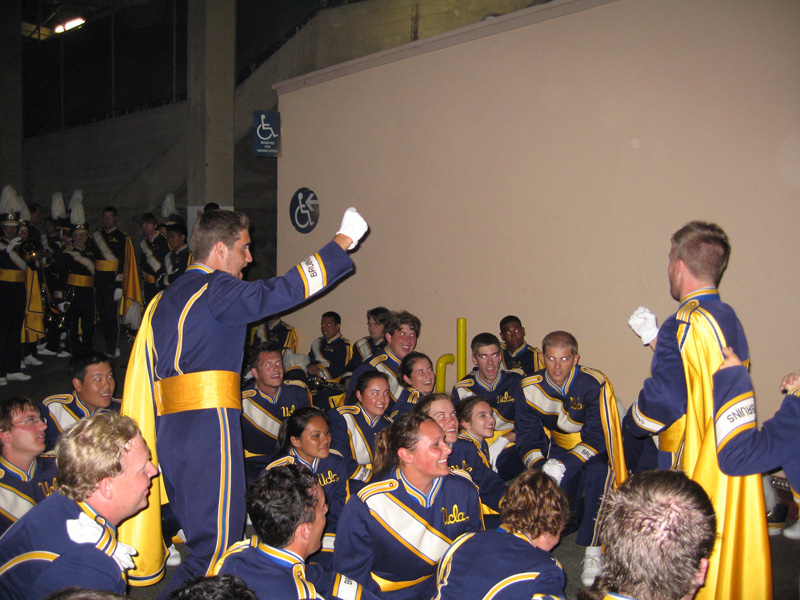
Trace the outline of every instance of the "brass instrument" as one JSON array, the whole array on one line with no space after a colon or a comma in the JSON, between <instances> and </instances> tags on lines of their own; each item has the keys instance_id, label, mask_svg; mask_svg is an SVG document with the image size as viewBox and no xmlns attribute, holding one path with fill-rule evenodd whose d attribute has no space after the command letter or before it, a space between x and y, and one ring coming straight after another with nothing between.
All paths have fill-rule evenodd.
<instances>
[{"instance_id":1,"label":"brass instrument","mask_svg":"<svg viewBox=\"0 0 800 600\"><path fill-rule=\"evenodd\" d=\"M312 392L316 391L322 387L340 393L345 392L346 386L342 383L326 380L318 376L308 376L309 386Z\"/></svg>"},{"instance_id":2,"label":"brass instrument","mask_svg":"<svg viewBox=\"0 0 800 600\"><path fill-rule=\"evenodd\" d=\"M48 323L54 324L58 329L63 330L67 328L67 317L75 295L75 290L73 286L67 286L64 292L60 302L54 302L47 316ZM63 304L64 310L58 308L59 304Z\"/></svg>"},{"instance_id":3,"label":"brass instrument","mask_svg":"<svg viewBox=\"0 0 800 600\"><path fill-rule=\"evenodd\" d=\"M20 243L18 253L26 263L31 264L44 256L44 248L40 241L34 238L28 238Z\"/></svg>"}]
</instances>

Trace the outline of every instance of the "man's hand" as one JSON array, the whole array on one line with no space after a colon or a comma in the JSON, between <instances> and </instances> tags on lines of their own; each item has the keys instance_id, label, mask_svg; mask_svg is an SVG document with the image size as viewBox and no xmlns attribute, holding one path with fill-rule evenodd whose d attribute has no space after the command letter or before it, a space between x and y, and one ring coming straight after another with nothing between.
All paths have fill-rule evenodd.
<instances>
[{"instance_id":1,"label":"man's hand","mask_svg":"<svg viewBox=\"0 0 800 600\"><path fill-rule=\"evenodd\" d=\"M551 458L546 461L542 467L542 471L554 479L557 485L559 486L566 470L564 464L559 460Z\"/></svg>"},{"instance_id":2,"label":"man's hand","mask_svg":"<svg viewBox=\"0 0 800 600\"><path fill-rule=\"evenodd\" d=\"M800 376L796 373L790 373L783 378L780 385L780 389L782 393L786 393L795 387L800 381Z\"/></svg>"},{"instance_id":3,"label":"man's hand","mask_svg":"<svg viewBox=\"0 0 800 600\"><path fill-rule=\"evenodd\" d=\"M334 239L344 250L353 250L364 235L365 235L369 227L367 223L354 207L350 207L345 212L339 229Z\"/></svg>"},{"instance_id":4,"label":"man's hand","mask_svg":"<svg viewBox=\"0 0 800 600\"><path fill-rule=\"evenodd\" d=\"M10 253L21 243L22 239L21 237L15 237L9 241L6 250L9 254Z\"/></svg>"},{"instance_id":5,"label":"man's hand","mask_svg":"<svg viewBox=\"0 0 800 600\"><path fill-rule=\"evenodd\" d=\"M656 316L647 307L640 306L634 312L628 320L628 324L641 339L644 345L649 345L652 341L656 339L658 332L658 328Z\"/></svg>"},{"instance_id":6,"label":"man's hand","mask_svg":"<svg viewBox=\"0 0 800 600\"><path fill-rule=\"evenodd\" d=\"M123 292L121 288L116 288L114 292L114 294L113 298L114 302L117 302L121 300Z\"/></svg>"},{"instance_id":7,"label":"man's hand","mask_svg":"<svg viewBox=\"0 0 800 600\"><path fill-rule=\"evenodd\" d=\"M718 371L727 368L735 366L743 366L743 363L735 353L732 347L726 347L722 349L722 352L725 357L725 359L718 369Z\"/></svg>"},{"instance_id":8,"label":"man's hand","mask_svg":"<svg viewBox=\"0 0 800 600\"><path fill-rule=\"evenodd\" d=\"M320 370L318 365L316 364L310 364L307 369L308 375L315 376L319 376Z\"/></svg>"}]
</instances>

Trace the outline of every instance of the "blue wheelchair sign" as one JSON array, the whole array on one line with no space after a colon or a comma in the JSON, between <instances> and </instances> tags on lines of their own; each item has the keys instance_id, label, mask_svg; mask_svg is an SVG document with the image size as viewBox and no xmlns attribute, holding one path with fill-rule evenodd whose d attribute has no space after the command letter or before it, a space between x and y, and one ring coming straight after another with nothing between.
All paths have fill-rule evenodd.
<instances>
[{"instance_id":1,"label":"blue wheelchair sign","mask_svg":"<svg viewBox=\"0 0 800 600\"><path fill-rule=\"evenodd\" d=\"M277 157L280 147L280 112L258 111L253 112L253 121L252 125L253 133L252 137L253 141L253 151L256 156L268 156Z\"/></svg>"}]
</instances>

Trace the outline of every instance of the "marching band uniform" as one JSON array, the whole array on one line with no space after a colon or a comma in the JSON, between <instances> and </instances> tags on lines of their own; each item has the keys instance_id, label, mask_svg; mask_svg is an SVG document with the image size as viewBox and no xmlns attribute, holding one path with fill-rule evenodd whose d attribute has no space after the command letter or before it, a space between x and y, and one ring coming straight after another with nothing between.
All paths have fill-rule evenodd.
<instances>
[{"instance_id":1,"label":"marching band uniform","mask_svg":"<svg viewBox=\"0 0 800 600\"><path fill-rule=\"evenodd\" d=\"M63 250L64 245L61 239L61 229L57 227L50 233L42 233L41 237L44 251L53 253L48 257L43 258L42 262L44 278L46 287L51 293L50 304L47 309L52 317L60 314L56 306L58 300L52 295L59 287L58 258ZM39 353L45 355L56 355L59 351L61 330L55 320L48 319L45 324L46 334L46 344L44 353L40 348Z\"/></svg>"},{"instance_id":2,"label":"marching band uniform","mask_svg":"<svg viewBox=\"0 0 800 600\"><path fill-rule=\"evenodd\" d=\"M10 241L3 226L0 242L0 379L5 386L7 374L21 374L20 367L23 360L21 334L25 316L26 298L26 285L27 265L17 252L17 248L10 250L8 246ZM19 218L17 214L2 215L4 225L9 224L17 226ZM23 378L28 380L28 375Z\"/></svg>"},{"instance_id":3,"label":"marching band uniform","mask_svg":"<svg viewBox=\"0 0 800 600\"><path fill-rule=\"evenodd\" d=\"M349 478L363 483L369 481L372 475L371 466L375 444L376 435L391 424L391 420L384 415L372 418L358 405L345 405L329 411L328 416L331 434L331 447L337 450L345 459L348 470Z\"/></svg>"},{"instance_id":4,"label":"marching band uniform","mask_svg":"<svg viewBox=\"0 0 800 600\"><path fill-rule=\"evenodd\" d=\"M54 455L49 453L38 456L31 464L30 468L26 471L19 469L0 455L0 536L14 523L37 504L42 501L55 490L56 480L56 464Z\"/></svg>"},{"instance_id":5,"label":"marching band uniform","mask_svg":"<svg viewBox=\"0 0 800 600\"><path fill-rule=\"evenodd\" d=\"M70 353L75 354L83 349L92 350L92 340L95 330L95 311L96 307L94 290L95 260L101 257L92 239L87 238L84 248L80 248L73 242L69 243L58 258L60 276L59 289L63 295L68 285L74 289L74 297L67 315L67 320L69 332ZM74 231L85 230L85 225L77 226Z\"/></svg>"},{"instance_id":6,"label":"marching band uniform","mask_svg":"<svg viewBox=\"0 0 800 600\"><path fill-rule=\"evenodd\" d=\"M502 348L502 362L504 370L517 372L524 377L533 375L538 371L544 369L544 365L541 352L538 348L534 347L526 343L517 349L511 352L504 344Z\"/></svg>"},{"instance_id":7,"label":"marching band uniform","mask_svg":"<svg viewBox=\"0 0 800 600\"><path fill-rule=\"evenodd\" d=\"M276 444L281 423L298 408L311 406L311 395L306 385L298 381L284 381L272 397L258 389L257 382L253 379L242 392L242 440L244 445L247 484L256 479L273 458L277 449Z\"/></svg>"},{"instance_id":8,"label":"marching band uniform","mask_svg":"<svg viewBox=\"0 0 800 600\"><path fill-rule=\"evenodd\" d=\"M547 458L554 458L562 462L566 470L560 485L568 495L572 507L579 506L581 495L585 495L585 506L576 542L583 546L599 546L599 529L597 525L597 516L601 506L603 494L612 489L614 469L608 467L609 457L607 440L613 440L620 430L613 390L605 375L596 370L576 365L562 386L552 383L545 369L523 381L523 397L517 405L517 447L527 467L540 469Z\"/></svg>"},{"instance_id":9,"label":"marching band uniform","mask_svg":"<svg viewBox=\"0 0 800 600\"><path fill-rule=\"evenodd\" d=\"M507 485L496 472L492 469L489 458L489 447L485 440L480 442L468 432L462 430L452 448L452 452L448 459L451 470L458 469L467 472L479 490L480 498L482 503L493 510L500 512L500 502L507 490Z\"/></svg>"},{"instance_id":10,"label":"marching band uniform","mask_svg":"<svg viewBox=\"0 0 800 600\"><path fill-rule=\"evenodd\" d=\"M387 375L391 402L387 412L391 411L401 395L405 387L400 384L397 379L397 374L401 361L388 347L384 346L381 352L368 361L357 367L350 377L346 391L346 398L350 398L354 396L356 389L357 382L361 374L368 371L378 371Z\"/></svg>"},{"instance_id":11,"label":"marching band uniform","mask_svg":"<svg viewBox=\"0 0 800 600\"><path fill-rule=\"evenodd\" d=\"M348 501L340 518L334 555L334 570L353 578L366 588L384 598L395 600L430 598L434 595L436 565L454 539L466 532L484 530L477 490L467 474L457 470L446 476L435 479L431 489L426 495L416 489L404 478L400 469L394 469L380 481L366 486Z\"/></svg>"},{"instance_id":12,"label":"marching band uniform","mask_svg":"<svg viewBox=\"0 0 800 600\"><path fill-rule=\"evenodd\" d=\"M346 372L353 373L357 367L371 358L383 352L385 344L385 337L376 342L371 336L367 336L356 341L352 348L352 356L346 367Z\"/></svg>"},{"instance_id":13,"label":"marching band uniform","mask_svg":"<svg viewBox=\"0 0 800 600\"><path fill-rule=\"evenodd\" d=\"M317 338L313 343L309 353L310 363L319 366L319 377L327 382L334 383L339 383L343 377L347 375L346 367L351 357L351 343L338 332L336 335L329 339L322 337ZM325 410L331 408L330 397L342 393L321 386L314 394L314 404Z\"/></svg>"},{"instance_id":14,"label":"marching band uniform","mask_svg":"<svg viewBox=\"0 0 800 600\"><path fill-rule=\"evenodd\" d=\"M127 261L135 261L135 254L132 241L128 235L114 226L110 231L105 228L95 232L92 237L98 252L94 262L95 266L94 282L96 295L97 310L105 344L105 353L110 356L114 356L117 350L119 330L119 317L118 302L115 298L116 289L123 290Z\"/></svg>"},{"instance_id":15,"label":"marching band uniform","mask_svg":"<svg viewBox=\"0 0 800 600\"><path fill-rule=\"evenodd\" d=\"M193 255L188 245L184 244L180 249L171 251L166 255L164 263L164 271L159 277L157 283L158 290L162 290L174 282L178 277L184 273L193 260Z\"/></svg>"},{"instance_id":16,"label":"marching band uniform","mask_svg":"<svg viewBox=\"0 0 800 600\"><path fill-rule=\"evenodd\" d=\"M275 345L281 348L282 352L287 349L297 353L298 339L296 329L291 325L279 319L274 324L270 325L269 319L255 327L254 337L259 340Z\"/></svg>"},{"instance_id":17,"label":"marching band uniform","mask_svg":"<svg viewBox=\"0 0 800 600\"><path fill-rule=\"evenodd\" d=\"M82 419L87 418L98 412L108 411L115 412L120 412L120 400L112 398L108 407L100 409L92 413L86 405L79 399L77 392L73 391L72 393L49 396L39 404L41 416L47 419L46 442L46 447L48 451L53 449L61 433L75 424Z\"/></svg>"},{"instance_id":18,"label":"marching band uniform","mask_svg":"<svg viewBox=\"0 0 800 600\"><path fill-rule=\"evenodd\" d=\"M455 540L442 559L437 572L437 583L438 591L435 600L467 600L489 598L496 600L516 600L523 599L552 600L565 598L564 590L566 579L562 566L550 553L532 545L528 538L519 533L513 533L501 527L495 530L475 533L466 533Z\"/></svg>"},{"instance_id":19,"label":"marching band uniform","mask_svg":"<svg viewBox=\"0 0 800 600\"><path fill-rule=\"evenodd\" d=\"M220 575L228 574L239 576L260 600L278 599L283 600L311 600L329 598L337 598L343 600L376 600L375 596L354 581L337 573L332 572L318 565L309 565L297 554L291 551L270 546L261 541L257 535L251 538L234 544L225 554L215 568L213 574Z\"/></svg>"},{"instance_id":20,"label":"marching band uniform","mask_svg":"<svg viewBox=\"0 0 800 600\"><path fill-rule=\"evenodd\" d=\"M164 262L169 250L169 246L167 240L162 234L157 233L151 241L146 235L140 242L140 255L139 264L142 274L143 284L142 289L145 306L149 303L158 291L157 280L165 271Z\"/></svg>"},{"instance_id":21,"label":"marching band uniform","mask_svg":"<svg viewBox=\"0 0 800 600\"><path fill-rule=\"evenodd\" d=\"M398 416L412 412L414 407L418 402L421 396L419 391L409 387L405 387L400 394L393 406L391 416L392 420L396 419Z\"/></svg>"},{"instance_id":22,"label":"marching band uniform","mask_svg":"<svg viewBox=\"0 0 800 600\"><path fill-rule=\"evenodd\" d=\"M118 543L116 537L116 528L109 524L88 505L54 493L31 509L0 538L0 597L9 600L38 600L53 592L73 585L82 588L114 592L121 595L125 593L126 585L124 570L126 561L131 561L129 554L132 549ZM90 527L85 527L84 522L92 523Z\"/></svg>"},{"instance_id":23,"label":"marching band uniform","mask_svg":"<svg viewBox=\"0 0 800 600\"><path fill-rule=\"evenodd\" d=\"M145 316L133 352L133 356L126 381L122 413L135 415L147 439L152 433L154 399L149 386L132 383L150 372L158 400L155 442L170 504L186 535L191 556L183 562L163 593L164 597L191 577L208 573L227 547L241 539L245 522L245 481L241 421L241 396L239 378L247 325L268 314L275 314L299 304L353 270L351 259L334 241L303 261L282 277L249 282L196 263L154 300ZM144 545L148 537L147 527L156 527L158 507L151 490L150 508L136 516L129 530L122 533L139 551L142 559L133 575L139 585L160 577L163 572L162 548Z\"/></svg>"},{"instance_id":24,"label":"marching band uniform","mask_svg":"<svg viewBox=\"0 0 800 600\"><path fill-rule=\"evenodd\" d=\"M316 475L320 485L324 491L328 508L327 518L320 552L312 556L313 561L330 567L334 546L338 521L349 495L349 483L347 467L343 457L337 450L331 449L328 457L323 459L316 458L312 463L304 461L292 447L286 455L275 460L267 466L267 470L280 466L291 464L303 465L308 468Z\"/></svg>"}]
</instances>

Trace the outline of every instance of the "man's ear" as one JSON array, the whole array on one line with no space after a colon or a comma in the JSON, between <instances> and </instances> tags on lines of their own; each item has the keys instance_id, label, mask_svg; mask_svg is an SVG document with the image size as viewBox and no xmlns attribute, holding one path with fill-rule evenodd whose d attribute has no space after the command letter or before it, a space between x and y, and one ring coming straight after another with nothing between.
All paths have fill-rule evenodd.
<instances>
[{"instance_id":1,"label":"man's ear","mask_svg":"<svg viewBox=\"0 0 800 600\"><path fill-rule=\"evenodd\" d=\"M99 482L98 491L105 500L110 501L113 499L113 485L112 478L106 477Z\"/></svg>"},{"instance_id":2,"label":"man's ear","mask_svg":"<svg viewBox=\"0 0 800 600\"><path fill-rule=\"evenodd\" d=\"M73 378L72 381L73 389L78 392L82 391L82 382L81 380L77 378Z\"/></svg>"},{"instance_id":3,"label":"man's ear","mask_svg":"<svg viewBox=\"0 0 800 600\"><path fill-rule=\"evenodd\" d=\"M221 259L226 259L229 251L228 247L222 241L218 241L214 246L213 252Z\"/></svg>"},{"instance_id":4,"label":"man's ear","mask_svg":"<svg viewBox=\"0 0 800 600\"><path fill-rule=\"evenodd\" d=\"M695 578L695 582L699 588L703 586L706 580L707 573L709 564L709 560L706 558L702 558L700 561L698 570Z\"/></svg>"}]
</instances>

